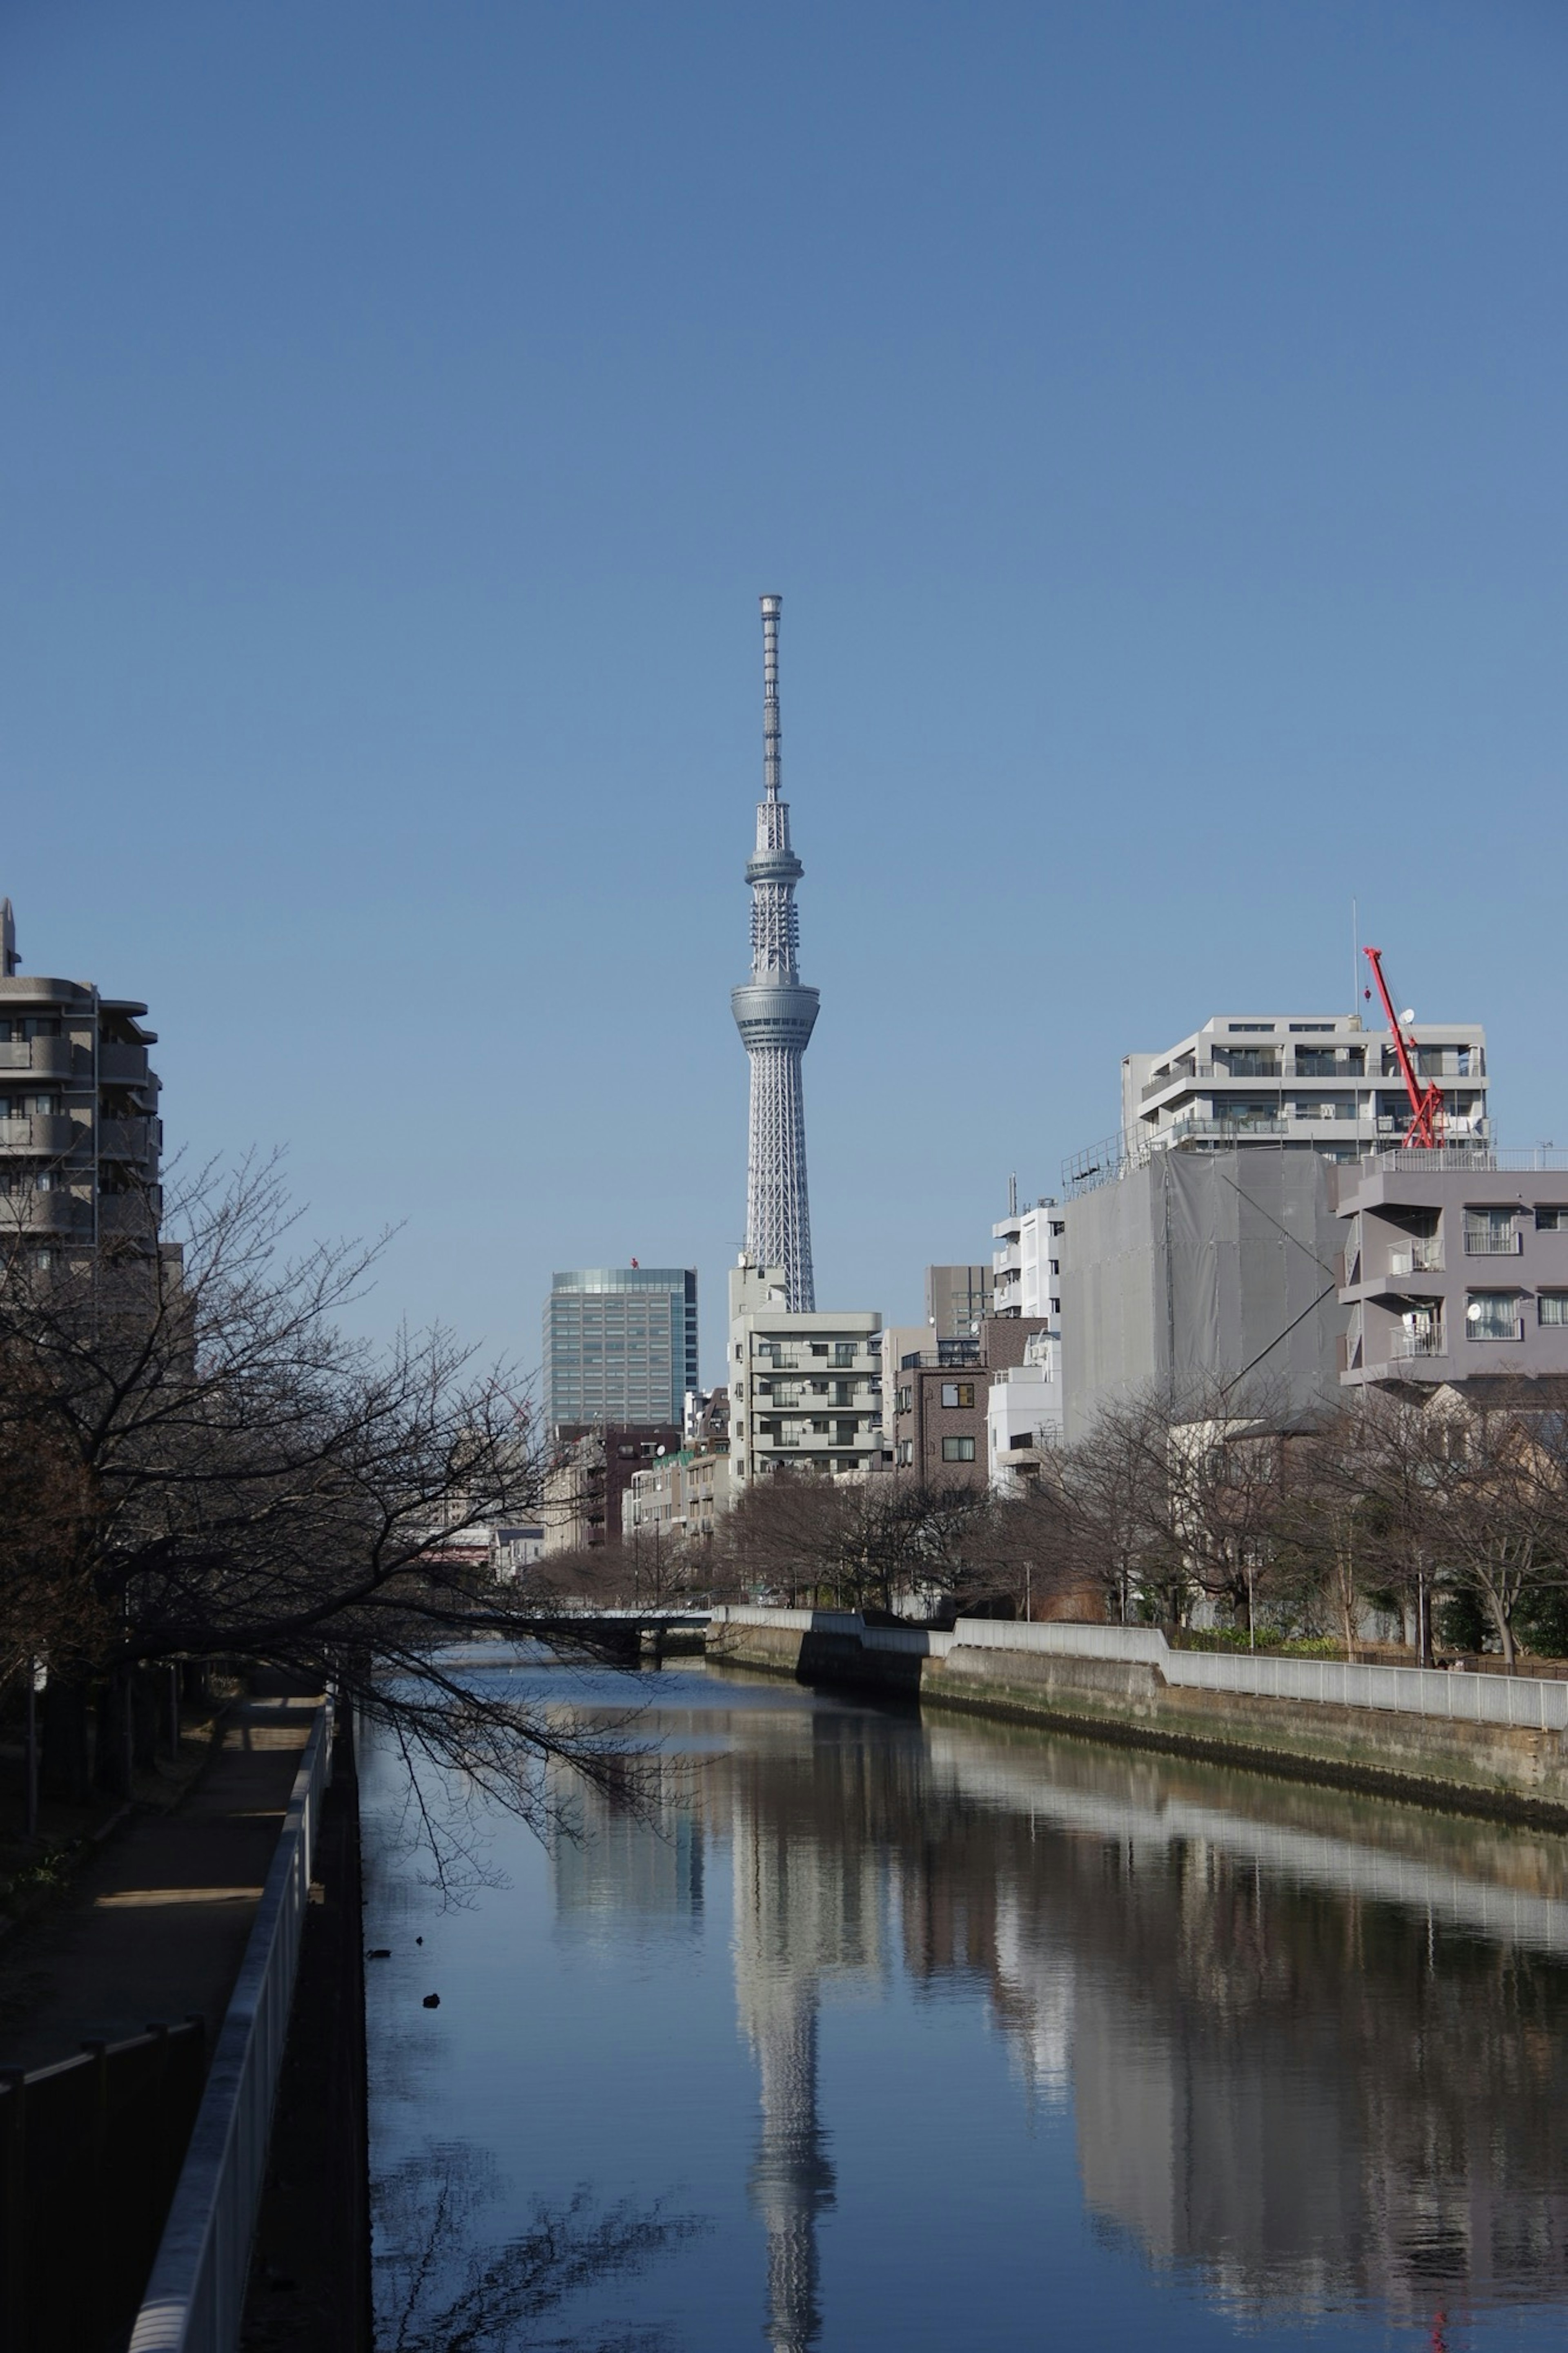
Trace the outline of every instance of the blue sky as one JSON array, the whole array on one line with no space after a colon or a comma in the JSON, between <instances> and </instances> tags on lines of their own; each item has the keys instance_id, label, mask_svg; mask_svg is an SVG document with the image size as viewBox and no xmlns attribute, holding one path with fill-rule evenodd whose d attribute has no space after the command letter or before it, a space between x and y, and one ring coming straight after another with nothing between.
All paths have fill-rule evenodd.
<instances>
[{"instance_id":1,"label":"blue sky","mask_svg":"<svg viewBox=\"0 0 1568 2353\"><path fill-rule=\"evenodd\" d=\"M152 1001L169 1133L198 1157L283 1143L315 1229L398 1228L366 1324L435 1317L531 1362L552 1265L697 1262L710 1354L743 1218L746 1069L727 1004L748 957L744 866L761 772L759 590L784 591L784 775L802 858L803 968L825 1000L805 1076L819 1298L915 1316L925 1261L984 1255L1012 1170L1029 1197L1116 1120L1119 1060L1223 1010L1348 1006L1352 900L1417 1014L1488 1023L1503 1140L1568 1139L1563 1021L1568 12L1558 0L1081 0L1081 5L591 5L427 0L10 0L0 16L0 387L5 560L0 578L0 887L16 901L25 963Z\"/></svg>"}]
</instances>

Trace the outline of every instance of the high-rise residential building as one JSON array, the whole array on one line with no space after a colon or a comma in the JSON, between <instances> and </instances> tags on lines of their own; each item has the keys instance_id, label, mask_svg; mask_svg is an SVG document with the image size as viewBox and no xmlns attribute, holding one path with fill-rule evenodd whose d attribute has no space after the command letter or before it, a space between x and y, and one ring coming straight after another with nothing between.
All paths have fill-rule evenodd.
<instances>
[{"instance_id":1,"label":"high-rise residential building","mask_svg":"<svg viewBox=\"0 0 1568 2353\"><path fill-rule=\"evenodd\" d=\"M992 1313L993 1274L991 1268L984 1265L928 1266L925 1271L925 1305L927 1324L938 1340L951 1340L974 1336L984 1318Z\"/></svg>"},{"instance_id":2,"label":"high-rise residential building","mask_svg":"<svg viewBox=\"0 0 1568 2353\"><path fill-rule=\"evenodd\" d=\"M791 845L788 805L781 797L782 763L778 676L778 633L782 597L772 594L762 597L764 651L764 797L758 807L755 848L745 871L752 893L751 978L731 991L732 1012L751 1061L746 1250L753 1263L782 1271L789 1311L810 1313L815 1305L802 1084L802 1060L818 1013L818 991L801 983L798 974L798 915L793 894L804 870Z\"/></svg>"},{"instance_id":3,"label":"high-rise residential building","mask_svg":"<svg viewBox=\"0 0 1568 2353\"><path fill-rule=\"evenodd\" d=\"M76 1263L110 1238L127 1245L155 1245L161 1211L159 1085L147 1056L156 1034L142 1026L147 1005L105 996L92 984L20 973L11 902L0 902L0 1265L19 1249L38 1267Z\"/></svg>"},{"instance_id":4,"label":"high-rise residential building","mask_svg":"<svg viewBox=\"0 0 1568 2353\"><path fill-rule=\"evenodd\" d=\"M730 1464L735 1499L756 1479L795 1469L856 1472L881 1465L884 1446L879 1314L873 1311L798 1312L788 1307L784 1269L758 1267L744 1254L730 1276Z\"/></svg>"},{"instance_id":5,"label":"high-rise residential building","mask_svg":"<svg viewBox=\"0 0 1568 2353\"><path fill-rule=\"evenodd\" d=\"M696 1269L645 1268L634 1263L628 1267L557 1271L544 1312L543 1355L546 1420L552 1429L673 1425L679 1434L685 1394L698 1386L698 1281Z\"/></svg>"}]
</instances>

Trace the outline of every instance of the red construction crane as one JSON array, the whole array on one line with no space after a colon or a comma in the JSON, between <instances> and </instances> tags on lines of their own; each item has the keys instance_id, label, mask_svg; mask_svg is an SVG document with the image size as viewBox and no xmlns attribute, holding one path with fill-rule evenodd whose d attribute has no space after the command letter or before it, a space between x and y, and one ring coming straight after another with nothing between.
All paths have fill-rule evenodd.
<instances>
[{"instance_id":1,"label":"red construction crane","mask_svg":"<svg viewBox=\"0 0 1568 2353\"><path fill-rule=\"evenodd\" d=\"M1415 1041L1408 1037L1397 1015L1383 973L1380 949L1370 946L1363 949L1372 968L1394 1045L1394 1049L1414 1115L1405 1140L1405 1148L1439 1148L1444 1141L1444 1099L1439 1086L1429 1079L1423 1087L1416 1072Z\"/></svg>"}]
</instances>

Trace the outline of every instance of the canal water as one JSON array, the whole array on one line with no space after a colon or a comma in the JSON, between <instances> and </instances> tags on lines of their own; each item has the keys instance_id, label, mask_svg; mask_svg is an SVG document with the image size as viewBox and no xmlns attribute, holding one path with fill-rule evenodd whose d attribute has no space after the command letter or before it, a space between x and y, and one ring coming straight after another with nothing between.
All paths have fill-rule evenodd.
<instances>
[{"instance_id":1,"label":"canal water","mask_svg":"<svg viewBox=\"0 0 1568 2353\"><path fill-rule=\"evenodd\" d=\"M639 1809L548 1776L556 1826L542 1840L429 1776L423 1800L466 1845L478 1883L455 1905L433 1886L414 1835L403 1766L373 1738L363 1763L367 1873L367 1963L379 2353L962 2353L970 2348L1517 2348L1568 2345L1568 1841L1034 1733L899 1713L733 1672L675 1666L637 1679L651 1796ZM500 1670L541 1706L578 1715L625 1712L627 1679L533 1664Z\"/></svg>"}]
</instances>

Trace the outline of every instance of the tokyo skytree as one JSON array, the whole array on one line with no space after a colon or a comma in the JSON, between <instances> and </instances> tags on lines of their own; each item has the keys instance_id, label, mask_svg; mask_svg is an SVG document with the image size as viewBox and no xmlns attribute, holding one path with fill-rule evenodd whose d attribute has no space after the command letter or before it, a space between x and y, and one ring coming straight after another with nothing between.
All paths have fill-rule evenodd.
<instances>
[{"instance_id":1,"label":"tokyo skytree","mask_svg":"<svg viewBox=\"0 0 1568 2353\"><path fill-rule=\"evenodd\" d=\"M793 893L804 869L791 848L788 805L781 799L781 737L778 691L778 635L782 596L767 594L761 598L764 652L764 797L757 809L756 848L745 870L752 892L751 980L731 990L732 1011L751 1062L746 1250L753 1263L784 1271L786 1307L793 1312L812 1312L815 1307L802 1086L802 1058L818 1014L819 993L798 978L798 915Z\"/></svg>"}]
</instances>

